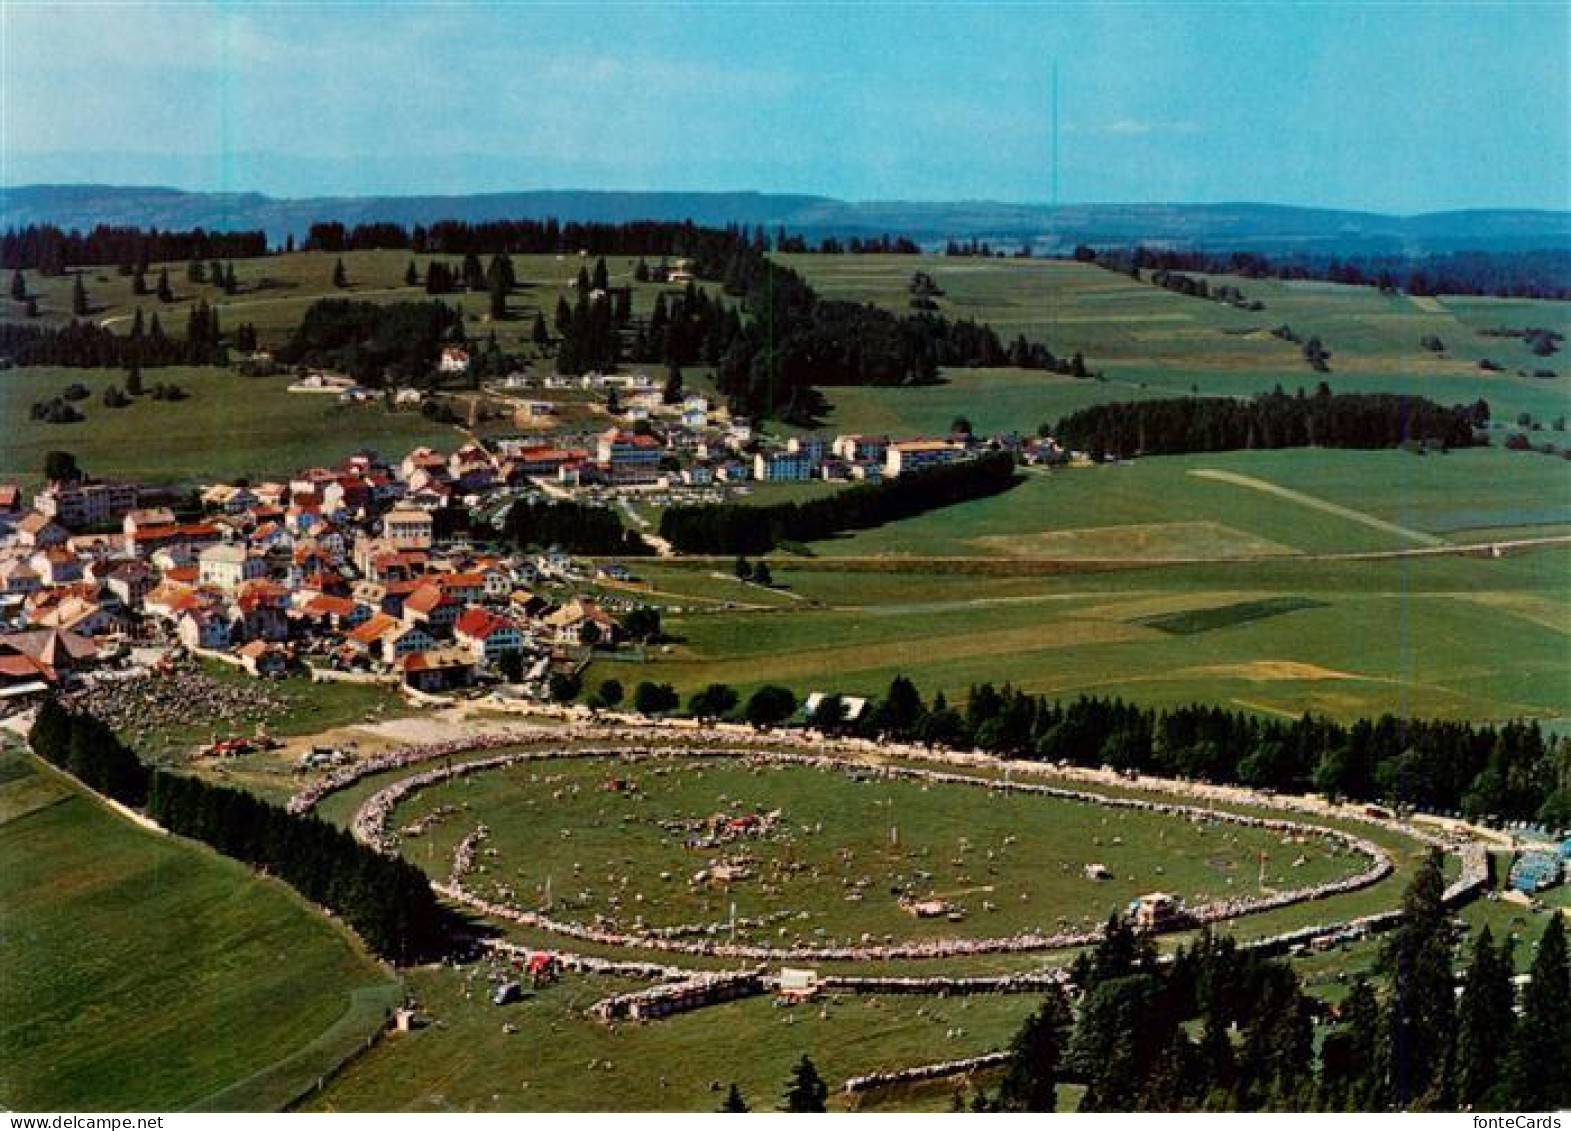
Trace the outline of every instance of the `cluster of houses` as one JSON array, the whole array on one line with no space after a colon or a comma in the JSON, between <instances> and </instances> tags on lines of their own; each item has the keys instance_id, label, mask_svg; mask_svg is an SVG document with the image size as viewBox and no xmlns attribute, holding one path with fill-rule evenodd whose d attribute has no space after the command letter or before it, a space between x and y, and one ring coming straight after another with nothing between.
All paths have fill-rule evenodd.
<instances>
[{"instance_id":1,"label":"cluster of houses","mask_svg":"<svg viewBox=\"0 0 1571 1131\"><path fill-rule=\"evenodd\" d=\"M552 601L541 587L578 578L571 559L554 551L532 557L478 552L465 541L439 537L437 512L450 501L471 499L523 476L518 464L471 445L446 456L420 447L393 466L364 451L333 467L304 468L287 482L217 484L200 494L200 512L135 483L51 482L26 506L16 486L0 486L0 697L15 698L56 685L134 641L177 642L193 652L217 654L259 676L283 674L304 662L319 670L375 673L425 692L467 685L489 670L520 668L542 684L553 663L572 662L587 646L615 644L624 633L616 619L587 596Z\"/></svg>"},{"instance_id":2,"label":"cluster of houses","mask_svg":"<svg viewBox=\"0 0 1571 1131\"><path fill-rule=\"evenodd\" d=\"M219 654L259 675L279 674L306 661L317 671L371 672L428 692L463 685L519 656L536 687L575 650L615 643L622 632L615 618L592 600L574 595L558 605L541 586L570 579L571 561L550 553L534 558L482 553L436 528L451 508L501 507L524 492L691 487L709 489L750 482L829 480L878 481L1005 446L1027 461L1060 457L1052 443L1011 436L899 439L866 435L759 437L745 420L711 412L707 398L691 394L676 405L663 405L660 430L638 419L584 435L549 434L465 445L450 453L418 446L394 464L364 450L331 467L303 468L286 482L214 484L193 500L160 488L80 477L49 484L29 500L17 486L0 484L0 701L50 686L101 660L106 645L145 640L176 642L193 651ZM571 378L659 404L663 397L641 373Z\"/></svg>"},{"instance_id":3,"label":"cluster of houses","mask_svg":"<svg viewBox=\"0 0 1571 1131\"><path fill-rule=\"evenodd\" d=\"M761 442L746 421L733 421L723 429L668 427L658 434L651 428L617 426L576 441L504 441L497 447L508 474L552 479L565 488L589 486L648 488L700 487L753 482L878 482L921 469L960 461L992 448L1009 448L1027 462L1059 462L1067 454L1050 440L1027 440L1011 435L981 439L968 435L898 439L878 435L841 434L830 439L814 435L798 435L776 442Z\"/></svg>"}]
</instances>

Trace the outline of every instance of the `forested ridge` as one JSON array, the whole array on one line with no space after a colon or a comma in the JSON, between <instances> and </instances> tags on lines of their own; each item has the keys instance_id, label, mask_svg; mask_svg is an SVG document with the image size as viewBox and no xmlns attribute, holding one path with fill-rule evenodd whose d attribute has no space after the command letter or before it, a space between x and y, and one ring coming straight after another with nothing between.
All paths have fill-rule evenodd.
<instances>
[{"instance_id":1,"label":"forested ridge","mask_svg":"<svg viewBox=\"0 0 1571 1131\"><path fill-rule=\"evenodd\" d=\"M1318 280L1420 296L1443 295L1479 295L1558 300L1571 299L1571 252L1561 248L1509 251L1451 251L1418 256L1392 255L1337 256L1318 254L1271 256L1251 251L1217 252L1169 248L1141 247L1128 248L1076 248L1075 258L1129 273L1141 271L1180 271L1290 280Z\"/></svg>"},{"instance_id":2,"label":"forested ridge","mask_svg":"<svg viewBox=\"0 0 1571 1131\"><path fill-rule=\"evenodd\" d=\"M7 269L35 269L47 274L60 274L73 267L116 265L125 275L148 270L152 263L258 257L268 253L267 237L263 231L209 231L199 228L182 231L164 231L127 226L98 225L84 232L46 224L9 228L0 234L0 267Z\"/></svg>"}]
</instances>

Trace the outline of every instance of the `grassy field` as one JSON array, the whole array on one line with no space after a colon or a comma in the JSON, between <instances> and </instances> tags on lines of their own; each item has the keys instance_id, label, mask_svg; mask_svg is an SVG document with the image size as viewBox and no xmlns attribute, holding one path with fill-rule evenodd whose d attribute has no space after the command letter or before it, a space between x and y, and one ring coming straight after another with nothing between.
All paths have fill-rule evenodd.
<instances>
[{"instance_id":1,"label":"grassy field","mask_svg":"<svg viewBox=\"0 0 1571 1131\"><path fill-rule=\"evenodd\" d=\"M833 388L828 394L833 406L818 432L887 434L893 437L947 433L955 419L964 417L979 434L1018 432L1033 436L1039 426L1091 405L1165 396L1165 390L1142 387L1138 382L1081 380L1039 371L1004 368L946 368L941 384L904 388L846 386Z\"/></svg>"},{"instance_id":2,"label":"grassy field","mask_svg":"<svg viewBox=\"0 0 1571 1131\"><path fill-rule=\"evenodd\" d=\"M815 553L836 556L885 555L1150 559L1330 553L1412 549L1416 546L1493 540L1502 529L1529 536L1537 526L1557 535L1571 522L1571 462L1538 455L1484 447L1425 457L1399 451L1336 451L1301 449L1153 457L1128 464L1032 472L1013 491L815 544Z\"/></svg>"},{"instance_id":3,"label":"grassy field","mask_svg":"<svg viewBox=\"0 0 1571 1131\"><path fill-rule=\"evenodd\" d=\"M596 999L632 986L607 979L571 975L520 1003L501 1009L490 1004L485 975L471 967L417 970L408 976L411 990L437 1023L423 1031L391 1037L354 1063L306 1105L309 1110L518 1111L717 1111L729 1083L737 1082L755 1111L775 1109L792 1066L803 1053L811 1055L831 1088L832 1107L847 1103L839 1088L846 1077L865 1072L1001 1049L1036 1002L1030 995L939 999L901 996L836 998L784 1010L767 998L747 999L645 1025L602 1026L581 1012ZM727 1055L722 1049L745 1050L745 1055Z\"/></svg>"},{"instance_id":4,"label":"grassy field","mask_svg":"<svg viewBox=\"0 0 1571 1131\"><path fill-rule=\"evenodd\" d=\"M361 445L397 456L420 443L449 448L462 440L454 428L429 422L418 413L389 413L379 406L339 406L335 397L284 393L288 378L243 379L228 371L177 367L146 372L146 382L175 381L193 395L186 402L156 403L147 398L123 409L106 409L99 398L105 386L125 384L123 372L28 367L0 375L0 412L8 422L0 444L0 478L31 480L39 475L44 453L57 447L72 450L93 474L188 482L207 477L279 475L312 464L335 461ZM240 289L233 297L210 285L186 282L186 263L168 265L176 300L167 304L131 294L131 281L111 267L85 271L92 319L124 333L136 309L159 316L167 332L182 334L191 307L200 300L213 305L227 331L243 322L255 325L262 347L282 346L311 303L323 297L345 297L380 303L429 299L422 286L404 286L404 269L412 259L422 276L433 257L457 265L457 257L414 256L400 252L366 251L342 255L351 285L341 291L330 285L336 255L298 252L235 262ZM537 353L530 337L536 312L552 320L559 297L573 298L572 284L581 265L592 269L594 260L571 256L513 256L520 283L504 320L491 321L487 294L440 295L466 313L472 336L496 335L504 350L529 357ZM35 401L51 398L77 380L94 394L79 406L88 420L67 426L30 421L27 408ZM27 283L39 300L41 322L58 324L71 318L72 276L48 278L30 271ZM613 285L632 285L634 316L646 318L664 285L633 283L634 258L610 257L607 268ZM560 403L563 426L603 427L604 417L588 411L582 393L553 392L546 398ZM0 307L0 319L20 320L20 310L7 299ZM485 432L516 431L506 423L485 427Z\"/></svg>"},{"instance_id":5,"label":"grassy field","mask_svg":"<svg viewBox=\"0 0 1571 1131\"><path fill-rule=\"evenodd\" d=\"M575 920L664 927L726 921L731 905L739 918L772 919L770 926L738 929L737 938L763 943L848 944L861 938L932 939L1093 928L1142 892L1166 889L1195 904L1257 892L1257 854L1272 856L1264 884L1273 891L1323 882L1356 871L1357 861L1326 842L1283 845L1280 837L1256 829L1198 825L1128 810L957 786L930 788L914 782L867 782L844 772L685 760L631 765L590 759L550 767L526 766L453 780L421 791L394 814L394 828L437 816L427 831L406 841L406 851L439 877L447 871L453 845L480 823L490 828L483 870L470 881L483 894L509 889L528 907L551 901L553 914ZM715 814L737 817L779 811L779 822L765 834L706 844L703 822ZM964 923L914 918L899 901L929 898L947 900L967 913ZM729 885L694 877L719 860L743 860L752 877ZM637 791L609 791L604 783L617 776L637 782ZM1106 881L1088 880L1083 873L1094 862L1113 872Z\"/></svg>"},{"instance_id":6,"label":"grassy field","mask_svg":"<svg viewBox=\"0 0 1571 1131\"><path fill-rule=\"evenodd\" d=\"M361 1019L340 1057L362 1039L396 995L396 984L338 929L284 887L197 846L138 830L44 768L14 753L1 756L6 779L0 786L0 1105L19 1110L178 1110L201 1102L320 1042L351 1012ZM268 1097L277 1103L332 1064L317 1059L248 1093L248 1104Z\"/></svg>"},{"instance_id":7,"label":"grassy field","mask_svg":"<svg viewBox=\"0 0 1571 1131\"><path fill-rule=\"evenodd\" d=\"M30 367L0 373L0 415L7 421L0 433L0 480L38 482L46 453L55 449L70 450L89 474L162 482L191 483L238 477L286 476L301 467L337 462L364 445L396 458L420 443L450 449L463 441L457 429L428 421L418 413L390 413L379 405L341 406L333 396L285 393L288 378L247 378L223 369L178 367L147 372L146 382L173 381L190 393L187 400L159 403L146 396L121 409L105 408L100 395L109 385L125 386L122 371ZM93 394L78 405L86 420L62 425L30 420L29 407L34 401L51 399L72 383L81 383Z\"/></svg>"},{"instance_id":8,"label":"grassy field","mask_svg":"<svg viewBox=\"0 0 1571 1131\"><path fill-rule=\"evenodd\" d=\"M947 569L939 561L850 569L830 560L775 560L774 577L802 600L785 609L669 615L666 629L680 640L643 667L598 664L589 678L669 680L686 692L718 679L746 690L771 681L798 689L880 694L897 673L911 676L923 692L963 696L968 686L987 679L1057 696L1115 694L1159 705L1210 700L1273 714L1315 710L1343 718L1388 711L1483 720L1529 715L1550 719L1571 715L1571 688L1565 678L1571 620L1565 597L1571 551L1557 548L1498 559L1457 557L1340 562L1282 559L1140 569L1046 572L1017 576ZM1150 622L1177 613L1215 623L1207 631L1174 634ZM1222 611L1261 601L1277 602L1266 615L1239 620Z\"/></svg>"},{"instance_id":9,"label":"grassy field","mask_svg":"<svg viewBox=\"0 0 1571 1131\"><path fill-rule=\"evenodd\" d=\"M594 257L516 254L512 259L519 286L510 298L507 319L491 321L487 292L427 296L423 282L428 264L435 259L460 268L462 256L427 256L398 251L354 251L341 254L301 252L234 261L239 289L232 297L213 285L188 283L186 262L167 264L175 301L161 304L154 295L134 296L130 277L120 276L114 267L87 269L83 275L94 320L124 331L139 305L147 317L157 312L167 332L183 333L190 307L202 300L217 310L222 326L231 330L242 322L256 326L261 346L282 345L312 301L327 295L383 303L437 299L464 310L471 334L496 332L500 343L511 352L533 353L531 333L536 311L552 321L558 297L573 299L572 285L581 266L592 271ZM71 319L73 276L47 277L28 271L29 291L39 298L40 321L58 323ZM665 285L633 281L636 258L607 257L608 278L613 286L633 286L634 316L646 316ZM334 263L342 258L349 284L340 290L332 285ZM415 262L421 282L411 288L403 280L408 263ZM20 309L6 299L0 318L20 320ZM156 285L160 265L155 264L147 277L150 288Z\"/></svg>"},{"instance_id":10,"label":"grassy field","mask_svg":"<svg viewBox=\"0 0 1571 1131\"><path fill-rule=\"evenodd\" d=\"M1536 359L1519 339L1484 337L1482 328L1539 326L1568 331L1571 311L1566 303L1445 297L1434 301L1333 284L1216 277L1266 305L1257 313L1182 295L1088 264L1035 260L980 260L937 256L782 256L824 295L879 303L904 311L912 271L926 270L946 292L939 301L942 314L986 320L1008 338L1020 333L1043 340L1061 356L1080 351L1108 380L1103 399L1196 392L1215 395L1244 395L1276 386L1312 388L1323 377L1335 391L1401 391L1425 394L1446 403L1487 399L1497 420L1511 420L1526 411L1548 427L1571 408L1571 370L1562 354ZM1332 354L1330 374L1320 375L1306 365L1297 346L1272 336L1269 330L1287 323L1303 340L1317 335ZM856 390L846 405L853 415L837 424L854 429L853 419L876 419L868 403L905 397L906 390ZM1439 336L1447 350L1438 354L1420 347L1425 335ZM1041 401L1049 420L1077 404ZM1520 375L1542 367L1559 374L1553 381ZM1477 364L1486 358L1504 367L1504 373L1486 372ZM986 420L991 410L980 397L971 410ZM1030 431L1041 419L1007 423Z\"/></svg>"},{"instance_id":11,"label":"grassy field","mask_svg":"<svg viewBox=\"0 0 1571 1131\"><path fill-rule=\"evenodd\" d=\"M834 1091L847 1075L1002 1048L1034 1002L1030 997L837 997L783 1010L765 999L746 1000L645 1025L603 1026L584 1017L584 1007L628 984L572 975L504 1009L489 1004L488 988L504 969L483 965L411 971L409 985L435 1024L414 1034L393 1036L350 1066L307 1104L313 1110L549 1110L560 1109L711 1110L734 1079L758 1111L772 1108L791 1064L803 1051L813 1056ZM601 791L603 763L538 767L542 780L530 783L528 769L491 773L417 793L396 815L400 823L448 803L463 807L405 845L409 857L440 871L452 843L483 819L491 824L497 857L484 856L478 882L505 875L519 891L545 855L562 860L558 875L571 875L570 856L585 863L582 882L607 891L607 874L659 869L658 852L619 818L630 807L641 825L687 806L699 814L736 801L783 805L790 822L823 819L827 838L849 818L874 827L858 860L878 856L886 811L863 792L891 793L888 784L853 784L838 774L752 770L706 763L701 771L654 777L646 763L624 768L652 798L648 803ZM1015 866L992 838L1007 826L1040 856L1024 881L1045 897L1065 884L1055 863L1130 850L1133 867L1150 872L1155 851L1182 847L1172 839L1140 852L1132 828L1054 826L1049 814L1007 813L1013 799L981 800L958 809L941 787L896 799L903 843L929 834L947 857L965 834L980 855L991 845L1004 868ZM1391 879L1361 892L1239 920L1223 928L1244 938L1390 907L1419 855L1404 837L1356 826L1393 852L1398 871ZM948 1106L953 1084L885 1093L855 1101L837 1095L833 1104L880 1110L942 1110ZM1304 971L1333 993L1366 952L1353 948L1310 960ZM1033 968L1042 956L945 961L936 968L969 974ZM715 1034L749 1051L747 1057L715 1060ZM935 973L934 963L881 964L888 972ZM1289 871L1294 847L1273 851L1271 869ZM1070 891L1089 882L1073 875L1062 892L1079 908ZM816 813L799 813L798 796L818 808ZM1227 851L1247 858L1249 846L1229 844ZM562 839L559 827L569 819L574 836ZM1210 865L1193 857L1179 869ZM340 820L354 805L334 810Z\"/></svg>"}]
</instances>

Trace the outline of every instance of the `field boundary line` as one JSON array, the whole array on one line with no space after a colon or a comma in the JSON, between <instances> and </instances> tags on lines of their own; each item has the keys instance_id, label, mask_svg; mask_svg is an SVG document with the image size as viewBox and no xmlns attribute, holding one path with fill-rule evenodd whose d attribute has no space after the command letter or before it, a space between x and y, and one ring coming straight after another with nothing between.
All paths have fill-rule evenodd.
<instances>
[{"instance_id":1,"label":"field boundary line","mask_svg":"<svg viewBox=\"0 0 1571 1131\"><path fill-rule=\"evenodd\" d=\"M1309 494L1255 477L1221 469L1209 468L1189 469L1188 474L1197 478L1229 484L1250 489L1280 498L1430 547L1441 547L1451 545L1448 541L1433 534L1408 528Z\"/></svg>"}]
</instances>

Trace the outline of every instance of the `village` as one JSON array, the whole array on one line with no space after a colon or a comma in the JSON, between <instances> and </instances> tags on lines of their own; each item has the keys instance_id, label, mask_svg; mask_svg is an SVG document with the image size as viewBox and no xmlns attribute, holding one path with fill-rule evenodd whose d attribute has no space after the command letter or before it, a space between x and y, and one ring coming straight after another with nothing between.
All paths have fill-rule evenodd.
<instances>
[{"instance_id":1,"label":"village","mask_svg":"<svg viewBox=\"0 0 1571 1131\"><path fill-rule=\"evenodd\" d=\"M47 695L185 656L233 665L260 679L308 678L395 684L412 699L489 686L523 699L558 699L595 654L635 659L658 636L659 616L639 601L640 582L628 562L577 557L526 529L503 532L508 511L518 502L545 505L567 498L598 509L616 507L643 536L642 552L672 553L635 507L738 499L764 483L874 482L1004 449L1023 461L1058 460L1063 454L1048 440L976 436L958 429L948 436L901 439L863 435L759 437L749 424L691 394L669 405L643 373L578 378L607 399L618 423L591 434L539 433L465 443L448 453L420 446L393 460L362 449L330 467L303 467L286 480L218 482L188 493L163 485L95 479L68 455L31 501L17 485L0 485L0 702L9 714ZM470 362L462 347L449 347L440 361L444 371L462 371ZM301 379L317 389L336 389L340 379L316 373Z\"/></svg>"}]
</instances>

